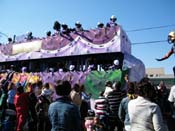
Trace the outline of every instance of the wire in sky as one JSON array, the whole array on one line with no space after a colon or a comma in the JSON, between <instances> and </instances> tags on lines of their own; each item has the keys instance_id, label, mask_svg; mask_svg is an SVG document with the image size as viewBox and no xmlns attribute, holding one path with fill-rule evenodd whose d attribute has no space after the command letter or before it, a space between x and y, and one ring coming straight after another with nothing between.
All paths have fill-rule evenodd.
<instances>
[{"instance_id":1,"label":"wire in sky","mask_svg":"<svg viewBox=\"0 0 175 131\"><path fill-rule=\"evenodd\" d=\"M4 33L0 32L0 37L2 35L8 38L8 36Z\"/></svg>"},{"instance_id":2,"label":"wire in sky","mask_svg":"<svg viewBox=\"0 0 175 131\"><path fill-rule=\"evenodd\" d=\"M170 24L172 25L167 25L152 27L144 28L129 30L125 32L134 32L147 30L158 29L162 28L175 27L175 24ZM148 44L152 44L156 43L167 42L167 40L157 40L153 41L139 42L131 43L131 45L135 45Z\"/></svg>"},{"instance_id":3,"label":"wire in sky","mask_svg":"<svg viewBox=\"0 0 175 131\"><path fill-rule=\"evenodd\" d=\"M173 27L175 27L175 24L170 24L172 25L166 25L153 27L143 28L131 30L125 31L128 32L133 32L140 31L149 30L162 28Z\"/></svg>"},{"instance_id":4,"label":"wire in sky","mask_svg":"<svg viewBox=\"0 0 175 131\"><path fill-rule=\"evenodd\" d=\"M158 41L153 41L141 42L131 43L131 45L135 45L146 44L159 43L163 42L167 42L167 40L160 40Z\"/></svg>"}]
</instances>

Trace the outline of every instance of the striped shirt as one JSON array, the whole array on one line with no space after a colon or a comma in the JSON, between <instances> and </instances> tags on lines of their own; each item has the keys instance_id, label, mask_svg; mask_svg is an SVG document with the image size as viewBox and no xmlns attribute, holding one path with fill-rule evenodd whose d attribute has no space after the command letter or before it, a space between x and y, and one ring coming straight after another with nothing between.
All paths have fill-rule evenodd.
<instances>
[{"instance_id":1,"label":"striped shirt","mask_svg":"<svg viewBox=\"0 0 175 131\"><path fill-rule=\"evenodd\" d=\"M96 115L107 115L108 113L108 103L107 99L103 96L99 96L99 98L95 100L95 111Z\"/></svg>"},{"instance_id":2,"label":"striped shirt","mask_svg":"<svg viewBox=\"0 0 175 131\"><path fill-rule=\"evenodd\" d=\"M120 103L121 101L126 95L124 92L120 91L118 91L114 90L113 92L109 93L109 95L107 97L109 106L110 114L108 115L113 116L115 117L118 116L118 112Z\"/></svg>"}]
</instances>

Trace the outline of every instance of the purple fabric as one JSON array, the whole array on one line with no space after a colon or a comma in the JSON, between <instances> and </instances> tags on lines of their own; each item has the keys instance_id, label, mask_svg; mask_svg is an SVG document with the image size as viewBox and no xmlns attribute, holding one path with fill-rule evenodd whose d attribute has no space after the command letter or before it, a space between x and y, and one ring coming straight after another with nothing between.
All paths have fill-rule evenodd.
<instances>
[{"instance_id":1,"label":"purple fabric","mask_svg":"<svg viewBox=\"0 0 175 131\"><path fill-rule=\"evenodd\" d=\"M27 60L34 59L48 58L55 57L59 57L77 55L84 55L89 54L117 52L121 52L130 54L131 52L131 46L130 42L127 37L127 36L120 26L116 26L114 27L108 27L101 29L90 29L92 30L77 33L73 32L68 35L62 35L64 34L59 35L55 35L50 37L41 39L42 43L40 51L35 51L19 53L15 55L11 55L12 53L13 44L1 45L0 48L0 62L9 61ZM19 43L14 43L17 44L21 44ZM123 35L125 35L124 39Z\"/></svg>"},{"instance_id":2,"label":"purple fabric","mask_svg":"<svg viewBox=\"0 0 175 131\"><path fill-rule=\"evenodd\" d=\"M79 83L83 84L86 78L86 76L91 72L87 71L85 72L54 72L53 74L49 73L42 72L39 74L43 81L43 83L52 83L50 84L55 85L58 80L66 80L71 81L71 85L74 85L75 83Z\"/></svg>"},{"instance_id":3,"label":"purple fabric","mask_svg":"<svg viewBox=\"0 0 175 131\"><path fill-rule=\"evenodd\" d=\"M11 55L12 49L12 44L8 44L6 45L1 45L0 48L0 52L1 52L5 55Z\"/></svg>"}]
</instances>

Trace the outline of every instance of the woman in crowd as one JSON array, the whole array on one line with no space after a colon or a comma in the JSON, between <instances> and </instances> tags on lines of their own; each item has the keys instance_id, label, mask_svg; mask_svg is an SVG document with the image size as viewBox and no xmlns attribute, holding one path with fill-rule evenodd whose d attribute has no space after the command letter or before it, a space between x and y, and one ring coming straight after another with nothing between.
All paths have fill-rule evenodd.
<instances>
[{"instance_id":1,"label":"woman in crowd","mask_svg":"<svg viewBox=\"0 0 175 131\"><path fill-rule=\"evenodd\" d=\"M138 84L137 88L138 92L138 96L136 99L130 100L130 102L128 104L128 110L130 121L131 126L131 130L129 131L166 131L167 129L165 127L162 116L161 111L158 105L155 103L151 101L153 97L154 90L154 86L152 85L148 79L144 79L144 77Z\"/></svg>"},{"instance_id":2,"label":"woman in crowd","mask_svg":"<svg viewBox=\"0 0 175 131\"><path fill-rule=\"evenodd\" d=\"M124 124L125 131L130 131L130 121L128 111L128 105L129 101L136 98L135 91L135 83L131 82L129 84L128 82L127 96L124 98L122 100L120 104L118 114L119 118Z\"/></svg>"}]
</instances>

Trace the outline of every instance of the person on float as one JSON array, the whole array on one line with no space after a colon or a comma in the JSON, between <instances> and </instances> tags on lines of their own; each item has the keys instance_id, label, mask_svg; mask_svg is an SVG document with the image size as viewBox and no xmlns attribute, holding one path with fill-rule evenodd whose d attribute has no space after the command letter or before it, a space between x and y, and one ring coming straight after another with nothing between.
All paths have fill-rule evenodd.
<instances>
[{"instance_id":1,"label":"person on float","mask_svg":"<svg viewBox=\"0 0 175 131\"><path fill-rule=\"evenodd\" d=\"M172 47L166 55L159 59L155 59L158 61L162 61L169 58L172 54L175 54L175 31L171 31L168 36L168 42L169 44L173 44ZM174 78L175 76L175 65L173 68Z\"/></svg>"},{"instance_id":2,"label":"person on float","mask_svg":"<svg viewBox=\"0 0 175 131\"><path fill-rule=\"evenodd\" d=\"M110 20L106 25L106 27L112 27L117 26L117 22L116 24L117 18L116 19L115 15L112 15L110 18Z\"/></svg>"},{"instance_id":3,"label":"person on float","mask_svg":"<svg viewBox=\"0 0 175 131\"><path fill-rule=\"evenodd\" d=\"M120 60L116 59L113 61L113 65L108 68L112 70L120 69L120 66L119 61Z\"/></svg>"},{"instance_id":4,"label":"person on float","mask_svg":"<svg viewBox=\"0 0 175 131\"><path fill-rule=\"evenodd\" d=\"M53 35L59 35L60 33L61 28L61 24L57 21L55 21L53 27L53 28L55 31Z\"/></svg>"},{"instance_id":5,"label":"person on float","mask_svg":"<svg viewBox=\"0 0 175 131\"><path fill-rule=\"evenodd\" d=\"M83 31L83 29L82 25L78 20L75 24L75 29L73 29L77 32Z\"/></svg>"}]
</instances>

